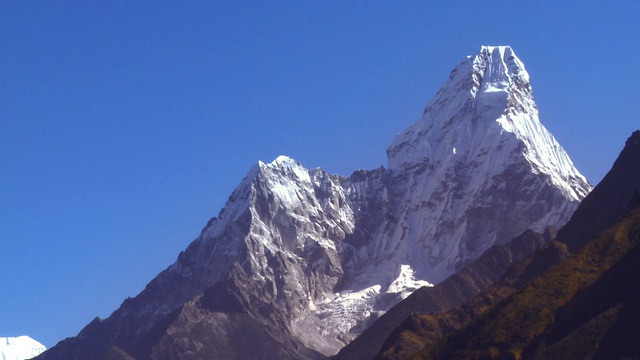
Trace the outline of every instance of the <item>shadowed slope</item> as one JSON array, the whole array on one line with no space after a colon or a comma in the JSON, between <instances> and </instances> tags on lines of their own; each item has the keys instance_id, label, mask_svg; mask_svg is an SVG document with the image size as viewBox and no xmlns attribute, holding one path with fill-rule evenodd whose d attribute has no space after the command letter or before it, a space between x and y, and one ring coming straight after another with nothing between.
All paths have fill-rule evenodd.
<instances>
[{"instance_id":1,"label":"shadowed slope","mask_svg":"<svg viewBox=\"0 0 640 360\"><path fill-rule=\"evenodd\" d=\"M635 209L613 227L589 243L577 254L558 264L497 305L445 340L421 352L417 358L448 359L464 359L477 357L541 359L558 358L568 359L601 358L616 358L640 355L640 348L637 341L621 335L639 329L637 315L640 307L638 286L640 282L640 262L636 261L640 253L640 209ZM635 317L634 322L620 314L628 313ZM600 348L601 342L606 350Z\"/></svg>"},{"instance_id":2,"label":"shadowed slope","mask_svg":"<svg viewBox=\"0 0 640 360\"><path fill-rule=\"evenodd\" d=\"M640 131L635 131L627 141L624 148L614 163L611 169L603 179L581 203L572 216L570 221L558 232L558 238L567 243L571 251L575 251L587 241L600 233L603 229L612 225L626 212L628 203L637 192L640 185Z\"/></svg>"}]
</instances>

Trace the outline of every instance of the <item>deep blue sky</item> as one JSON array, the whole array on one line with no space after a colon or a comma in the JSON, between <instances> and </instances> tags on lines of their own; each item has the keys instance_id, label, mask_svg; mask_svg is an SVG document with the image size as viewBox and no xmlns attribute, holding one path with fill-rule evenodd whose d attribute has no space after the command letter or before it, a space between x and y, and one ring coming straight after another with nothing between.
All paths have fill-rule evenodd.
<instances>
[{"instance_id":1,"label":"deep blue sky","mask_svg":"<svg viewBox=\"0 0 640 360\"><path fill-rule=\"evenodd\" d=\"M234 188L257 160L270 161L281 154L289 155L309 168L319 166L339 174L386 165L386 149L394 135L418 119L425 106L458 62L484 45L511 45L528 68L543 124L556 136L585 176L594 184L606 173L632 131L640 127L638 111L640 40L640 8L635 1L566 1L536 1L526 5L511 1L401 2L402 6L386 1L213 1L172 2L154 1L15 1L0 1L0 307L0 336L30 335L49 347L66 337L74 335L96 316L107 317L128 296L135 296L193 240L210 217L215 217Z\"/></svg>"}]
</instances>

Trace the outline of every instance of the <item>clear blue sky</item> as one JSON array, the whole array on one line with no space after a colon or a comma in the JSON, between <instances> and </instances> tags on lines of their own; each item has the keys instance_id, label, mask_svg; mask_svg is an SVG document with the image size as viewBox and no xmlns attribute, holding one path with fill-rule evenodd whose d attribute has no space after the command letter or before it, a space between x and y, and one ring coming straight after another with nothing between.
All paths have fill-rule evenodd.
<instances>
[{"instance_id":1,"label":"clear blue sky","mask_svg":"<svg viewBox=\"0 0 640 360\"><path fill-rule=\"evenodd\" d=\"M639 104L640 8L635 1L531 1L528 6L512 1L407 1L399 5L386 1L194 1L190 2L138 1L0 1L0 275L0 336L30 335L50 348L63 338L74 335L96 316L107 317L128 296L135 296L159 272L168 266L218 211L251 166L259 160L269 162L282 153L291 156L309 168L319 166L344 176L359 168L372 169L386 164L386 149L394 135L417 120L454 65L483 45L511 45L528 68L543 123L556 137L591 183L597 183L610 167L631 132L640 127Z\"/></svg>"}]
</instances>

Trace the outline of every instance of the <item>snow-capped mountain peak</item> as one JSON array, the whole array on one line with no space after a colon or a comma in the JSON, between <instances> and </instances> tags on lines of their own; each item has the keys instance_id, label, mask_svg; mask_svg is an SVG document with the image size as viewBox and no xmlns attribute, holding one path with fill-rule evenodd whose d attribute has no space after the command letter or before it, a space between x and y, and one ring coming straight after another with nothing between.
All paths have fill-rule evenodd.
<instances>
[{"instance_id":1,"label":"snow-capped mountain peak","mask_svg":"<svg viewBox=\"0 0 640 360\"><path fill-rule=\"evenodd\" d=\"M37 341L28 336L20 336L18 337L0 337L0 359L5 360L21 360L30 359L40 354L46 350L46 347Z\"/></svg>"},{"instance_id":2,"label":"snow-capped mountain peak","mask_svg":"<svg viewBox=\"0 0 640 360\"><path fill-rule=\"evenodd\" d=\"M508 91L508 89L512 84L517 83L523 84L529 82L529 75L520 59L515 54L510 46L482 46L478 54L468 57L473 59L474 68L480 70L484 68L480 90L482 92Z\"/></svg>"},{"instance_id":3,"label":"snow-capped mountain peak","mask_svg":"<svg viewBox=\"0 0 640 360\"><path fill-rule=\"evenodd\" d=\"M394 138L388 152L390 170L400 170L414 167L433 166L437 163L459 161L465 165L478 160L477 155L499 146L509 146L515 153L523 154L531 166L533 172L545 174L554 185L560 187L571 200L578 200L585 196L591 187L586 180L575 168L569 157L555 139L541 124L529 81L529 75L522 62L509 46L483 46L477 54L468 57L455 67L449 78L426 108L422 119ZM506 151L499 151L506 156L510 154Z\"/></svg>"},{"instance_id":4,"label":"snow-capped mountain peak","mask_svg":"<svg viewBox=\"0 0 640 360\"><path fill-rule=\"evenodd\" d=\"M483 131L488 122L496 121L511 108L520 112L538 112L531 92L528 74L523 64L511 49L505 46L483 46L478 53L467 57L452 70L449 77L425 109L422 119L397 136L389 147L389 169L407 168L443 156L433 148L434 143L440 143L446 132L457 129L456 144L446 144L446 152L452 152L454 146L458 155L462 145L473 145L482 139L469 139L468 137L479 131Z\"/></svg>"},{"instance_id":5,"label":"snow-capped mountain peak","mask_svg":"<svg viewBox=\"0 0 640 360\"><path fill-rule=\"evenodd\" d=\"M327 173L320 168L308 169L285 155L268 163L258 162L236 188L217 217L212 219L193 243L135 299L128 300L108 319L90 324L78 338L89 338L91 333L107 334L97 351L89 340L84 349L87 358L109 345L108 340L144 359L173 348L190 349L197 357L241 358L246 354L245 327L259 338L248 340L271 345L279 358L315 358L320 353L330 356L365 329L376 318L420 286L436 284L474 260L492 245L505 243L528 229L541 230L563 225L590 187L552 135L540 124L526 69L510 47L486 47L459 63L426 108L421 119L396 137L387 151L390 169L360 170L347 177ZM236 340L226 342L219 340L238 331L237 322L244 324ZM153 337L163 333L161 341ZM69 345L70 353L79 354Z\"/></svg>"}]
</instances>

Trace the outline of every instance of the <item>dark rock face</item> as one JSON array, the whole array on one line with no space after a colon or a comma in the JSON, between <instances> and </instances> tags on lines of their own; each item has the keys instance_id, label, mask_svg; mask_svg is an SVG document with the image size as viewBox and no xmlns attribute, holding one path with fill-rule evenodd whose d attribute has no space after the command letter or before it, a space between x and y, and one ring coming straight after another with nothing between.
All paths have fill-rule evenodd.
<instances>
[{"instance_id":1,"label":"dark rock face","mask_svg":"<svg viewBox=\"0 0 640 360\"><path fill-rule=\"evenodd\" d=\"M248 311L242 311L236 304L220 305L218 294L212 294L213 290L206 293L185 304L180 310L175 320L167 327L159 340L152 343L148 358L153 359L245 359L256 358L258 353L264 359L313 359L322 356L303 347L296 346L295 342L286 336L288 330L277 328L277 322L265 320L253 315ZM223 297L224 301L228 301L228 297Z\"/></svg>"},{"instance_id":2,"label":"dark rock face","mask_svg":"<svg viewBox=\"0 0 640 360\"><path fill-rule=\"evenodd\" d=\"M132 356L128 354L123 350L119 348L116 346L110 346L105 352L99 359L100 360L136 360Z\"/></svg>"}]
</instances>

